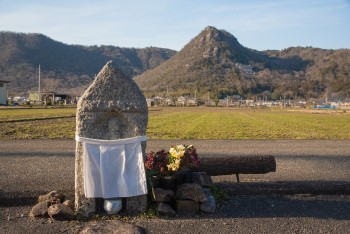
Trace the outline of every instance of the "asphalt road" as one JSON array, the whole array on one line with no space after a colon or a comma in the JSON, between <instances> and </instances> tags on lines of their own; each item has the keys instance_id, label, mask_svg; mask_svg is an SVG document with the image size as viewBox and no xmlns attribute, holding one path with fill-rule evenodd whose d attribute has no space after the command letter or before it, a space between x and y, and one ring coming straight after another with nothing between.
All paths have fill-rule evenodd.
<instances>
[{"instance_id":1,"label":"asphalt road","mask_svg":"<svg viewBox=\"0 0 350 234\"><path fill-rule=\"evenodd\" d=\"M166 149L171 145L183 143L192 144L197 148L200 157L214 157L218 155L272 155L276 158L277 172L260 175L241 175L241 184L237 185L233 176L224 176L214 177L214 181L218 184L226 184L232 196L222 205L217 213L210 215L203 215L194 217L167 219L137 219L129 221L144 227L149 233L262 233L348 233L350 229L350 185L350 140L280 140L276 141L258 140L205 140L163 141L149 140L147 146L147 151L162 149ZM52 190L59 190L68 193L74 193L74 156L75 142L71 140L12 140L0 142L0 233L36 233L40 232L51 233L63 232L74 233L84 224L52 222L45 220L31 220L27 217L31 207L35 202L35 197ZM315 194L310 194L306 191L301 194L295 194L267 192L273 187L277 192L285 185L289 187L290 183L302 186L317 184L325 185L332 190L334 186L341 189L334 195L325 194L321 191ZM248 187L245 193L234 195L238 188ZM263 192L257 194L253 193L258 190ZM274 187L278 183L278 189Z\"/></svg>"},{"instance_id":2,"label":"asphalt road","mask_svg":"<svg viewBox=\"0 0 350 234\"><path fill-rule=\"evenodd\" d=\"M214 157L220 155L272 155L276 158L277 170L275 173L270 173L262 175L240 175L242 182L255 180L262 181L350 181L350 141L301 140L291 140L273 141L241 140L237 141L229 140L200 140L168 141L150 140L147 144L147 152L162 149L168 149L171 144L175 145L180 143L193 144L197 149L200 157ZM28 191L49 191L54 189L67 191L74 190L74 158L75 142L71 140L18 140L14 141L0 141L0 172L2 176L0 188L9 192ZM232 175L220 178L226 180L233 179Z\"/></svg>"}]
</instances>

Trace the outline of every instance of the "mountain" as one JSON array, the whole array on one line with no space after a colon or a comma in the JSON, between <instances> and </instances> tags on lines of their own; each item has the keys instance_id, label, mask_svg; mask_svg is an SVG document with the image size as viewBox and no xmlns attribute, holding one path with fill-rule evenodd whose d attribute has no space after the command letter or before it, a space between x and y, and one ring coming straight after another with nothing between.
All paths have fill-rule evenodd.
<instances>
[{"instance_id":1,"label":"mountain","mask_svg":"<svg viewBox=\"0 0 350 234\"><path fill-rule=\"evenodd\" d=\"M325 96L329 96L337 99L349 97L350 93L350 50L346 49L338 50L327 50L309 47L305 48L299 47L290 48L280 51L259 51L247 48L241 45L236 38L225 30L219 30L208 25L199 35L194 38L180 51L159 66L133 78L147 96L168 94L176 96L183 95L193 95L196 91L197 95L205 97L209 94L214 98L222 98L228 95L238 94L244 97L251 98L256 97L278 99L282 97L289 98L319 98Z\"/></svg>"},{"instance_id":2,"label":"mountain","mask_svg":"<svg viewBox=\"0 0 350 234\"><path fill-rule=\"evenodd\" d=\"M124 48L112 46L91 46L69 45L53 40L46 36L41 34L32 34L5 32L0 32L0 80L6 80L11 82L8 84L9 90L9 95L23 95L27 94L28 90L38 90L38 66L41 65L41 78L43 91L56 91L75 95L79 95L91 82L95 76L107 61L113 60L129 78L142 73L146 70L154 68L174 55L177 51L153 47L141 49L129 48Z\"/></svg>"}]
</instances>

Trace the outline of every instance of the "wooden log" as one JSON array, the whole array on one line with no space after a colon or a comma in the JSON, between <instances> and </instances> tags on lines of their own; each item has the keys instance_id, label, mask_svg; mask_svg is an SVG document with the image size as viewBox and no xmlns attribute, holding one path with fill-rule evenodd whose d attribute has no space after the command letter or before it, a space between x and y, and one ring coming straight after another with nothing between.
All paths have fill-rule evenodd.
<instances>
[{"instance_id":1,"label":"wooden log","mask_svg":"<svg viewBox=\"0 0 350 234\"><path fill-rule=\"evenodd\" d=\"M252 156L233 156L211 157L207 157L201 158L201 162L200 167L194 169L194 171L201 171L206 172L209 176L240 174L264 174L270 172L276 172L276 162L274 157L266 155L258 156Z\"/></svg>"}]
</instances>

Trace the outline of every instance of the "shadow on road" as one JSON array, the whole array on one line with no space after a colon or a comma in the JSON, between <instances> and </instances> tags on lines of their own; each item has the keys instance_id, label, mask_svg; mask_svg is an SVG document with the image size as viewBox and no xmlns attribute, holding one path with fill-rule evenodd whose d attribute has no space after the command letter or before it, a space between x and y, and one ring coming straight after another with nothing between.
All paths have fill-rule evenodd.
<instances>
[{"instance_id":1,"label":"shadow on road","mask_svg":"<svg viewBox=\"0 0 350 234\"><path fill-rule=\"evenodd\" d=\"M346 220L350 220L350 202L349 197L319 196L296 195L292 196L232 196L223 206L220 212L224 217L231 218L275 218L284 217L289 218L296 217L294 218L306 217L323 219Z\"/></svg>"},{"instance_id":2,"label":"shadow on road","mask_svg":"<svg viewBox=\"0 0 350 234\"><path fill-rule=\"evenodd\" d=\"M0 153L0 157L74 157L74 152L58 152L54 151L50 152L46 151L39 151L23 152L5 151L1 151Z\"/></svg>"}]
</instances>

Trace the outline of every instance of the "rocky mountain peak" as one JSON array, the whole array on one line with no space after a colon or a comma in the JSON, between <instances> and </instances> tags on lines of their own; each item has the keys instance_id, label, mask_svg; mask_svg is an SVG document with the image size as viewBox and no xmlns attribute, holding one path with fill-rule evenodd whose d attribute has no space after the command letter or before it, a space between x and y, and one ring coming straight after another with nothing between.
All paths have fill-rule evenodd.
<instances>
[{"instance_id":1,"label":"rocky mountain peak","mask_svg":"<svg viewBox=\"0 0 350 234\"><path fill-rule=\"evenodd\" d=\"M180 51L178 56L182 58L187 58L189 57L197 59L205 59L210 58L216 60L220 63L221 60L226 60L227 59L240 61L244 63L244 60L248 60L242 57L242 55L248 55L249 51L238 42L236 38L225 30L220 30L212 26L208 26L203 30L195 37Z\"/></svg>"}]
</instances>

